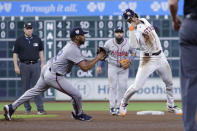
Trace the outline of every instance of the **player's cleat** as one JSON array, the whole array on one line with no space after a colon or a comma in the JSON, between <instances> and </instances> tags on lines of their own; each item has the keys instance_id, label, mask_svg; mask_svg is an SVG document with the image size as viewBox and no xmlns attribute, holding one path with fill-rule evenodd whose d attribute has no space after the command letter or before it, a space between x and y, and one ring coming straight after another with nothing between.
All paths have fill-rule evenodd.
<instances>
[{"instance_id":1,"label":"player's cleat","mask_svg":"<svg viewBox=\"0 0 197 131\"><path fill-rule=\"evenodd\" d=\"M83 113L79 115L75 115L72 111L72 117L77 120L84 121L91 121L92 119L92 117L84 113Z\"/></svg>"},{"instance_id":2,"label":"player's cleat","mask_svg":"<svg viewBox=\"0 0 197 131\"><path fill-rule=\"evenodd\" d=\"M5 105L3 109L4 109L4 115L5 119L10 121L11 119L11 117L14 112L13 108L11 104L7 105Z\"/></svg>"},{"instance_id":3,"label":"player's cleat","mask_svg":"<svg viewBox=\"0 0 197 131\"><path fill-rule=\"evenodd\" d=\"M121 104L120 107L120 115L122 116L126 116L127 110L127 105L129 104Z\"/></svg>"},{"instance_id":4,"label":"player's cleat","mask_svg":"<svg viewBox=\"0 0 197 131\"><path fill-rule=\"evenodd\" d=\"M120 112L120 108L116 108L116 115L120 116L121 115Z\"/></svg>"},{"instance_id":5,"label":"player's cleat","mask_svg":"<svg viewBox=\"0 0 197 131\"><path fill-rule=\"evenodd\" d=\"M174 113L178 115L182 115L182 110L176 106L172 107L168 106L167 109L168 112Z\"/></svg>"},{"instance_id":6,"label":"player's cleat","mask_svg":"<svg viewBox=\"0 0 197 131\"><path fill-rule=\"evenodd\" d=\"M37 115L46 115L48 113L45 111L39 111L38 110Z\"/></svg>"},{"instance_id":7,"label":"player's cleat","mask_svg":"<svg viewBox=\"0 0 197 131\"><path fill-rule=\"evenodd\" d=\"M110 108L110 114L112 115L116 115L116 111L115 108Z\"/></svg>"}]
</instances>

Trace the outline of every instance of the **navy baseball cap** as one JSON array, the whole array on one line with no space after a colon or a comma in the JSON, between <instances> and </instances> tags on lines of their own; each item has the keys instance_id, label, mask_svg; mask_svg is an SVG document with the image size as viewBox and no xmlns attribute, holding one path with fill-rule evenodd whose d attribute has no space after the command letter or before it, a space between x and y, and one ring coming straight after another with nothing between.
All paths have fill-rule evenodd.
<instances>
[{"instance_id":1,"label":"navy baseball cap","mask_svg":"<svg viewBox=\"0 0 197 131\"><path fill-rule=\"evenodd\" d=\"M83 30L81 27L75 27L71 29L70 34L70 38L72 38L78 35L83 35L89 33L84 31Z\"/></svg>"},{"instance_id":2,"label":"navy baseball cap","mask_svg":"<svg viewBox=\"0 0 197 131\"><path fill-rule=\"evenodd\" d=\"M123 15L126 21L127 20L128 20L134 16L135 16L135 12L134 11L130 9L126 9L123 14Z\"/></svg>"},{"instance_id":3,"label":"navy baseball cap","mask_svg":"<svg viewBox=\"0 0 197 131\"><path fill-rule=\"evenodd\" d=\"M24 24L24 28L33 28L33 24L31 22L27 22Z\"/></svg>"},{"instance_id":4,"label":"navy baseball cap","mask_svg":"<svg viewBox=\"0 0 197 131\"><path fill-rule=\"evenodd\" d=\"M115 32L124 32L122 27L121 26L117 26L114 31Z\"/></svg>"}]
</instances>

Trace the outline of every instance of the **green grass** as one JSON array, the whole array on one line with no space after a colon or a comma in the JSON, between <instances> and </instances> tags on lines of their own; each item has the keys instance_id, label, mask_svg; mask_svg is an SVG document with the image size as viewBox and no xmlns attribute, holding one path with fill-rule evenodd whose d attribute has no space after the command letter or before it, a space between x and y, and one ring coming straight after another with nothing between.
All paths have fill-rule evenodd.
<instances>
[{"instance_id":1,"label":"green grass","mask_svg":"<svg viewBox=\"0 0 197 131\"><path fill-rule=\"evenodd\" d=\"M166 103L164 102L130 102L128 106L128 110L133 111L150 110L158 110L165 111L166 109ZM44 107L46 111L72 111L73 109L73 108L70 102L44 102ZM83 102L82 104L84 112L85 111L108 111L109 109L109 103L107 102ZM4 105L9 103L1 102L0 103L0 110L2 110ZM36 111L37 110L35 104L33 103L31 103L32 107L32 111ZM16 110L19 111L24 111L24 106L22 105ZM180 102L176 102L176 105L180 107L181 107L181 103Z\"/></svg>"},{"instance_id":2,"label":"green grass","mask_svg":"<svg viewBox=\"0 0 197 131\"><path fill-rule=\"evenodd\" d=\"M128 110L131 111L153 110L164 111L166 110L166 103L164 102L130 102L128 106ZM44 102L44 107L46 111L71 111L73 110L72 106L70 102ZM109 103L107 102L83 102L82 106L84 111L109 111ZM57 115L50 114L46 115L37 115L33 114L29 115L16 114L11 118L20 119L33 118L50 117L57 117ZM6 102L0 102L0 111L3 111L3 106L6 104L10 104ZM33 103L31 103L32 109L32 111L36 111L37 110L35 104ZM23 111L25 110L23 105L19 106L21 107L18 107L17 111ZM181 107L181 103L179 102L177 102L176 105L180 107ZM0 116L0 119L4 119L4 117L2 113Z\"/></svg>"},{"instance_id":3,"label":"green grass","mask_svg":"<svg viewBox=\"0 0 197 131\"><path fill-rule=\"evenodd\" d=\"M47 117L48 118L53 117L57 117L57 115L51 115L53 114L49 115L34 115L36 114L28 115L23 115L19 114L21 115L15 114L11 117L15 119L20 119L33 118L40 118ZM4 119L4 116L2 115L0 115L0 119Z\"/></svg>"}]
</instances>

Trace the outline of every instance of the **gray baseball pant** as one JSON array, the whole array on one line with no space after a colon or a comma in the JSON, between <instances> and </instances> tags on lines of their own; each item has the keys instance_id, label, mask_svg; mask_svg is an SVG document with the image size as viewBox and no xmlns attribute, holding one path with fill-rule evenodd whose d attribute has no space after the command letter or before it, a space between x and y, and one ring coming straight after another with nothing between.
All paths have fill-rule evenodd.
<instances>
[{"instance_id":1,"label":"gray baseball pant","mask_svg":"<svg viewBox=\"0 0 197 131\"><path fill-rule=\"evenodd\" d=\"M41 69L40 64L38 63L34 64L30 64L20 63L20 67L21 77L23 93L29 89L30 89L31 85L32 85L32 87L36 85L36 83L38 80L40 75ZM43 111L44 111L43 103L42 99L42 95L39 95L34 97L34 101L37 107L37 110L42 112ZM26 111L31 111L31 107L29 99L28 101L24 102L24 104Z\"/></svg>"},{"instance_id":2,"label":"gray baseball pant","mask_svg":"<svg viewBox=\"0 0 197 131\"><path fill-rule=\"evenodd\" d=\"M25 102L47 90L47 89L51 87L56 89L68 95L72 98L72 102L75 114L81 114L82 112L81 95L79 91L70 84L66 78L67 77L62 76L58 76L55 72L49 70L49 67L46 65L45 65L42 70L40 77L38 81L34 87L28 90L18 99L12 104L14 110L18 107Z\"/></svg>"}]
</instances>

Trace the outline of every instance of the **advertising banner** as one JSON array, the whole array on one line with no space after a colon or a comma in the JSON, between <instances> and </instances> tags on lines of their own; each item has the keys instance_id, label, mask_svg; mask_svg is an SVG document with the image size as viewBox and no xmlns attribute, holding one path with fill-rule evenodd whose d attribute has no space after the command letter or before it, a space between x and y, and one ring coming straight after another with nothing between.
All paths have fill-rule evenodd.
<instances>
[{"instance_id":1,"label":"advertising banner","mask_svg":"<svg viewBox=\"0 0 197 131\"><path fill-rule=\"evenodd\" d=\"M76 79L69 79L69 82L75 87L73 88L78 88L78 89L82 95L82 100L108 100L109 92L108 83L108 79L106 78L93 78L87 79L89 78L84 79L82 78ZM161 79L157 78L151 78L147 80L143 88L138 91L131 99L132 100L156 100L166 100L165 88L165 84L163 83ZM178 78L174 78L173 80L173 84L174 90L173 88L174 96L175 100L181 100L181 96L179 80ZM69 96L62 93L56 90L55 94L56 98L56 100L70 100L71 98ZM128 87L133 83L134 79L129 79L128 83Z\"/></svg>"},{"instance_id":2,"label":"advertising banner","mask_svg":"<svg viewBox=\"0 0 197 131\"><path fill-rule=\"evenodd\" d=\"M168 0L135 0L131 1L20 1L0 2L0 16L101 16L118 15L122 15L123 11L128 8L135 10L139 15L169 15L168 4ZM182 10L183 6L183 0L179 0L179 6L178 14L181 15L183 14Z\"/></svg>"}]
</instances>

